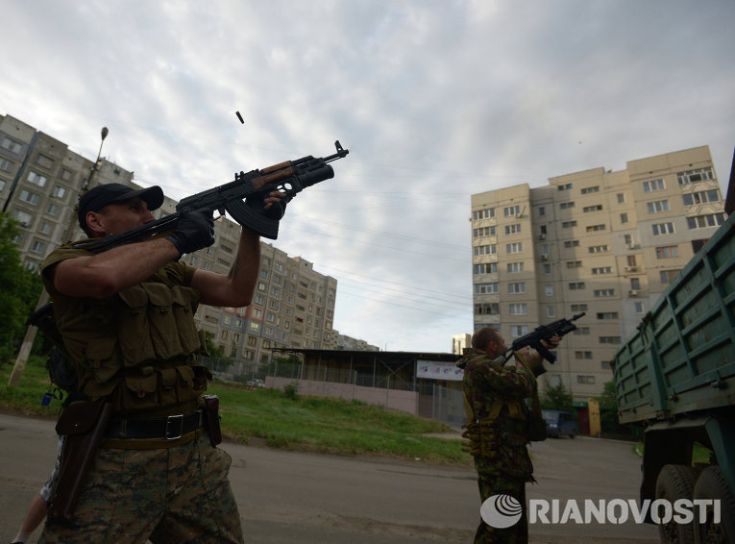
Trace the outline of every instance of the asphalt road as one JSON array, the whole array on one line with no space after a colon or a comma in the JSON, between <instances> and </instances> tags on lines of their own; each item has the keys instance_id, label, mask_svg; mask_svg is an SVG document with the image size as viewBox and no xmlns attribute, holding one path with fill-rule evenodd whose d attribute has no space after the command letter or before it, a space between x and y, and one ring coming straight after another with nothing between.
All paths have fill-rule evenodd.
<instances>
[{"instance_id":1,"label":"asphalt road","mask_svg":"<svg viewBox=\"0 0 735 544\"><path fill-rule=\"evenodd\" d=\"M234 458L230 476L239 507L247 541L254 543L372 544L469 543L479 520L479 503L474 472L470 469L444 467L415 462L365 458L352 458L290 452L225 443L223 447ZM580 437L576 439L551 440L533 445L532 450L538 484L529 486L527 498L570 499L636 498L641 466L629 443ZM51 421L0 415L0 542L10 542L29 502L49 473L55 455L56 439ZM658 541L656 527L627 524L621 525L532 525L530 529L532 543L567 544L628 544Z\"/></svg>"}]
</instances>

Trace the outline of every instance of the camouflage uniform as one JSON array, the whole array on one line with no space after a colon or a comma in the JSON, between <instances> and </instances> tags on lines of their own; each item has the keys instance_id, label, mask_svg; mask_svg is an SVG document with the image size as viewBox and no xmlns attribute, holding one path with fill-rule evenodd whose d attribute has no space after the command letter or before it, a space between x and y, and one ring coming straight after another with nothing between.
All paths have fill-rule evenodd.
<instances>
[{"instance_id":1,"label":"camouflage uniform","mask_svg":"<svg viewBox=\"0 0 735 544\"><path fill-rule=\"evenodd\" d=\"M54 303L54 318L68 356L80 376L80 392L90 400L104 398L112 405L113 418L138 420L197 412L200 394L206 389L208 371L197 364L200 344L193 318L199 295L190 285L195 269L178 262L168 263L147 280L104 299L87 299L70 297L56 291L48 271L63 260L89 254L82 250L62 246L47 257L42 266L45 285ZM103 543L168 542L234 543L243 541L239 514L227 477L231 459L227 453L212 446L206 433L200 428L175 439L108 438L103 441L85 478L71 524L49 518L39 543L98 542Z\"/></svg>"},{"instance_id":2,"label":"camouflage uniform","mask_svg":"<svg viewBox=\"0 0 735 544\"><path fill-rule=\"evenodd\" d=\"M486 352L473 348L457 364L464 369L463 384L467 422L463 436L468 439L467 448L473 456L478 476L478 484L482 502L492 495L509 493L523 505L524 513L520 521L512 527L505 529L495 529L481 521L473 541L477 544L498 543L524 543L528 541L528 529L525 514L525 483L533 480L533 467L526 448L528 441L528 411L524 399L534 394L536 384L534 374L524 367L503 367L501 362L493 361Z\"/></svg>"}]
</instances>

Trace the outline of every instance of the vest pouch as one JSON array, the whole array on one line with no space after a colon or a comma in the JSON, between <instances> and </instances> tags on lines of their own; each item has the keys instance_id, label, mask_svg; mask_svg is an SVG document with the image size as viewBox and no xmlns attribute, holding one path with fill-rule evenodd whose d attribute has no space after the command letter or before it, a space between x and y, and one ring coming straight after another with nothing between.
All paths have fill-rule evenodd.
<instances>
[{"instance_id":1,"label":"vest pouch","mask_svg":"<svg viewBox=\"0 0 735 544\"><path fill-rule=\"evenodd\" d=\"M186 354L190 354L199 351L201 345L199 335L195 325L194 318L195 309L199 299L199 292L193 288L178 286L172 288L173 308L173 313L178 331L180 341L183 349Z\"/></svg>"},{"instance_id":2,"label":"vest pouch","mask_svg":"<svg viewBox=\"0 0 735 544\"><path fill-rule=\"evenodd\" d=\"M160 360L167 360L185 355L179 337L179 333L172 306L173 302L172 290L166 284L149 282L141 284L148 297L149 304L148 309L148 315L150 327L150 335L156 355Z\"/></svg>"},{"instance_id":3,"label":"vest pouch","mask_svg":"<svg viewBox=\"0 0 735 544\"><path fill-rule=\"evenodd\" d=\"M121 402L123 410L127 412L135 412L144 410L155 409L160 406L157 393L158 385L158 375L154 371L152 374L143 376L126 376L124 379L124 387L122 387L122 397Z\"/></svg>"},{"instance_id":4,"label":"vest pouch","mask_svg":"<svg viewBox=\"0 0 735 544\"><path fill-rule=\"evenodd\" d=\"M157 370L160 376L160 386L159 393L160 405L165 406L174 405L178 403L178 394L177 390L178 374L176 368L166 368Z\"/></svg>"},{"instance_id":5,"label":"vest pouch","mask_svg":"<svg viewBox=\"0 0 735 544\"><path fill-rule=\"evenodd\" d=\"M118 335L124 366L137 366L155 359L155 353L151 339L148 312L148 296L145 290L140 286L133 286L119 292L118 295L125 305L122 310L123 314L118 324Z\"/></svg>"},{"instance_id":6,"label":"vest pouch","mask_svg":"<svg viewBox=\"0 0 735 544\"><path fill-rule=\"evenodd\" d=\"M180 366L173 369L178 375L178 379L176 383L176 391L179 403L197 400L201 391L197 391L194 385L195 381L194 369L190 366L186 365L184 366Z\"/></svg>"},{"instance_id":7,"label":"vest pouch","mask_svg":"<svg viewBox=\"0 0 735 544\"><path fill-rule=\"evenodd\" d=\"M121 367L117 350L117 339L113 337L93 339L86 346L84 361L85 370L83 376L81 390L90 397L94 398L110 394L117 384L116 376Z\"/></svg>"}]
</instances>

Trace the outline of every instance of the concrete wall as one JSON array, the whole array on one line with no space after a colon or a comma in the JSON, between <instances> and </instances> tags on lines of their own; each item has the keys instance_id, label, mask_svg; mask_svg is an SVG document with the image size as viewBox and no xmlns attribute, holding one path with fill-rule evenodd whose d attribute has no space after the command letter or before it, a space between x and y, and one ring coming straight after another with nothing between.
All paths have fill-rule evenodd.
<instances>
[{"instance_id":1,"label":"concrete wall","mask_svg":"<svg viewBox=\"0 0 735 544\"><path fill-rule=\"evenodd\" d=\"M370 404L383 406L387 408L403 411L418 416L418 393L411 391L366 387L349 384L296 379L267 376L265 380L266 387L276 389L282 389L287 385L293 383L298 384L298 393L302 395L313 396L334 397L346 400L358 400Z\"/></svg>"}]
</instances>

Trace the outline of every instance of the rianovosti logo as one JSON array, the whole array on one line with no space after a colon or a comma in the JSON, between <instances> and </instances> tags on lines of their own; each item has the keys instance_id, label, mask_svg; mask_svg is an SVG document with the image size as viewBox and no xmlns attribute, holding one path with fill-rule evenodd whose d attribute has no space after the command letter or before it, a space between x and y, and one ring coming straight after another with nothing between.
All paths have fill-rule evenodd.
<instances>
[{"instance_id":1,"label":"rianovosti logo","mask_svg":"<svg viewBox=\"0 0 735 544\"><path fill-rule=\"evenodd\" d=\"M700 523L710 522L716 524L721 523L721 504L719 499L682 499L671 501L665 499L645 500L640 503L633 499L594 500L590 499L581 500L571 499L564 501L556 499L530 499L528 503L527 516L529 524L620 524L631 522L638 524L644 523L648 516L656 524L689 524L696 520ZM507 494L498 494L490 497L481 504L480 513L483 521L493 528L503 529L516 525L522 516L523 507L517 499Z\"/></svg>"}]
</instances>

